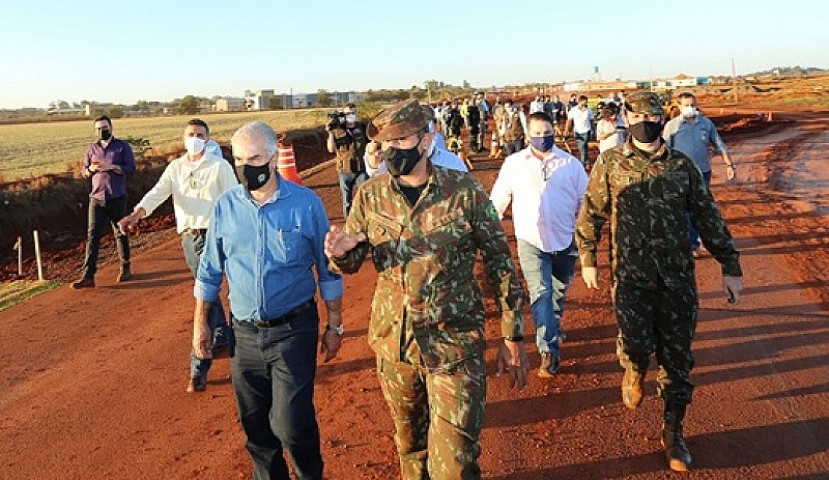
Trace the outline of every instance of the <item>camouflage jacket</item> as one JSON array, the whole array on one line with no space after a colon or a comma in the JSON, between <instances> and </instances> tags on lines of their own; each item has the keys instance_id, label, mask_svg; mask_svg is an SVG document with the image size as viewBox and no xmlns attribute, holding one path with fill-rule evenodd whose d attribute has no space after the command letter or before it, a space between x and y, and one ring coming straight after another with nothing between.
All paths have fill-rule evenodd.
<instances>
[{"instance_id":1,"label":"camouflage jacket","mask_svg":"<svg viewBox=\"0 0 829 480\"><path fill-rule=\"evenodd\" d=\"M577 221L576 238L583 266L596 266L596 250L603 224L610 217L611 266L615 280L633 284L647 288L656 288L659 278L670 287L694 282L694 265L691 253L688 228L684 216L687 211L707 250L721 263L723 275L742 276L738 255L727 227L701 174L692 161L680 152L663 146L652 155L637 149L629 142L605 151L599 157L590 175L584 201Z\"/></svg>"},{"instance_id":2,"label":"camouflage jacket","mask_svg":"<svg viewBox=\"0 0 829 480\"><path fill-rule=\"evenodd\" d=\"M523 336L522 308L523 291L512 261L506 237L494 208L482 187L470 175L430 165L431 173L427 184L414 207L409 205L393 178L388 173L371 179L357 191L345 228L348 234L364 233L368 239L342 257L331 260L331 270L350 274L357 271L370 250L378 276L369 331L369 343L380 357L392 361L413 359L432 369L452 369L475 352L482 352L485 346L484 331L484 307L481 293L473 272L477 250L481 250L488 280L501 312L501 332L503 336Z\"/></svg>"}]
</instances>

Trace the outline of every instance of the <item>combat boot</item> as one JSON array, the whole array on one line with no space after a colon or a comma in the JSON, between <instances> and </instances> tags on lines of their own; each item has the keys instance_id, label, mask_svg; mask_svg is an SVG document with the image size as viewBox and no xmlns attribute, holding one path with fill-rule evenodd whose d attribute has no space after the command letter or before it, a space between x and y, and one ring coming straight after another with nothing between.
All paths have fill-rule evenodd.
<instances>
[{"instance_id":1,"label":"combat boot","mask_svg":"<svg viewBox=\"0 0 829 480\"><path fill-rule=\"evenodd\" d=\"M624 405L630 409L635 409L641 404L643 396L642 385L644 375L628 368L625 371L621 387L621 393Z\"/></svg>"},{"instance_id":2,"label":"combat boot","mask_svg":"<svg viewBox=\"0 0 829 480\"><path fill-rule=\"evenodd\" d=\"M662 444L665 449L665 454L671 470L681 472L687 471L690 467L692 462L692 458L686 445L683 433L683 428L682 421L685 415L686 405L674 403L666 403L665 407L663 428L662 431Z\"/></svg>"}]
</instances>

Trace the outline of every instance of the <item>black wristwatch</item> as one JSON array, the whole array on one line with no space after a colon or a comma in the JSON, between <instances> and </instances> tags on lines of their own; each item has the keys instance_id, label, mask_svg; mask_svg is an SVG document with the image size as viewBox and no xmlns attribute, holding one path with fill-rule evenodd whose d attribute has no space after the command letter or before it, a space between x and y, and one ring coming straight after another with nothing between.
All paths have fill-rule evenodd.
<instances>
[{"instance_id":1,"label":"black wristwatch","mask_svg":"<svg viewBox=\"0 0 829 480\"><path fill-rule=\"evenodd\" d=\"M524 339L523 335L518 335L516 336L507 336L503 338L506 340L512 342L520 342L524 340Z\"/></svg>"}]
</instances>

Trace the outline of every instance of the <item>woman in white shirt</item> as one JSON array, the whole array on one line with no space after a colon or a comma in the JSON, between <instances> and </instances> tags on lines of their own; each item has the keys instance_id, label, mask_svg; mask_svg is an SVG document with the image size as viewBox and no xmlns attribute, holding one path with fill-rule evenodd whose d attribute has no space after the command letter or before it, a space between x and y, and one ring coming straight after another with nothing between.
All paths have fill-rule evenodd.
<instances>
[{"instance_id":1,"label":"woman in white shirt","mask_svg":"<svg viewBox=\"0 0 829 480\"><path fill-rule=\"evenodd\" d=\"M597 138L599 141L599 149L600 153L608 149L622 144L626 141L627 135L627 130L623 124L619 122L619 107L614 103L608 103L601 112L602 116L597 125Z\"/></svg>"}]
</instances>

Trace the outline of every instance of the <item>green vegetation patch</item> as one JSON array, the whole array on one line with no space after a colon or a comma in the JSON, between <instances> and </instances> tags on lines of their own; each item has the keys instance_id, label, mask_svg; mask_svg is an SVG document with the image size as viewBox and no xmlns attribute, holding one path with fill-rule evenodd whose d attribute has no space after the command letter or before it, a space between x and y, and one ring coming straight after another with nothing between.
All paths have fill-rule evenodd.
<instances>
[{"instance_id":1,"label":"green vegetation patch","mask_svg":"<svg viewBox=\"0 0 829 480\"><path fill-rule=\"evenodd\" d=\"M40 294L56 288L63 284L57 281L44 281L18 280L11 282L0 284L0 312L12 307Z\"/></svg>"}]
</instances>

